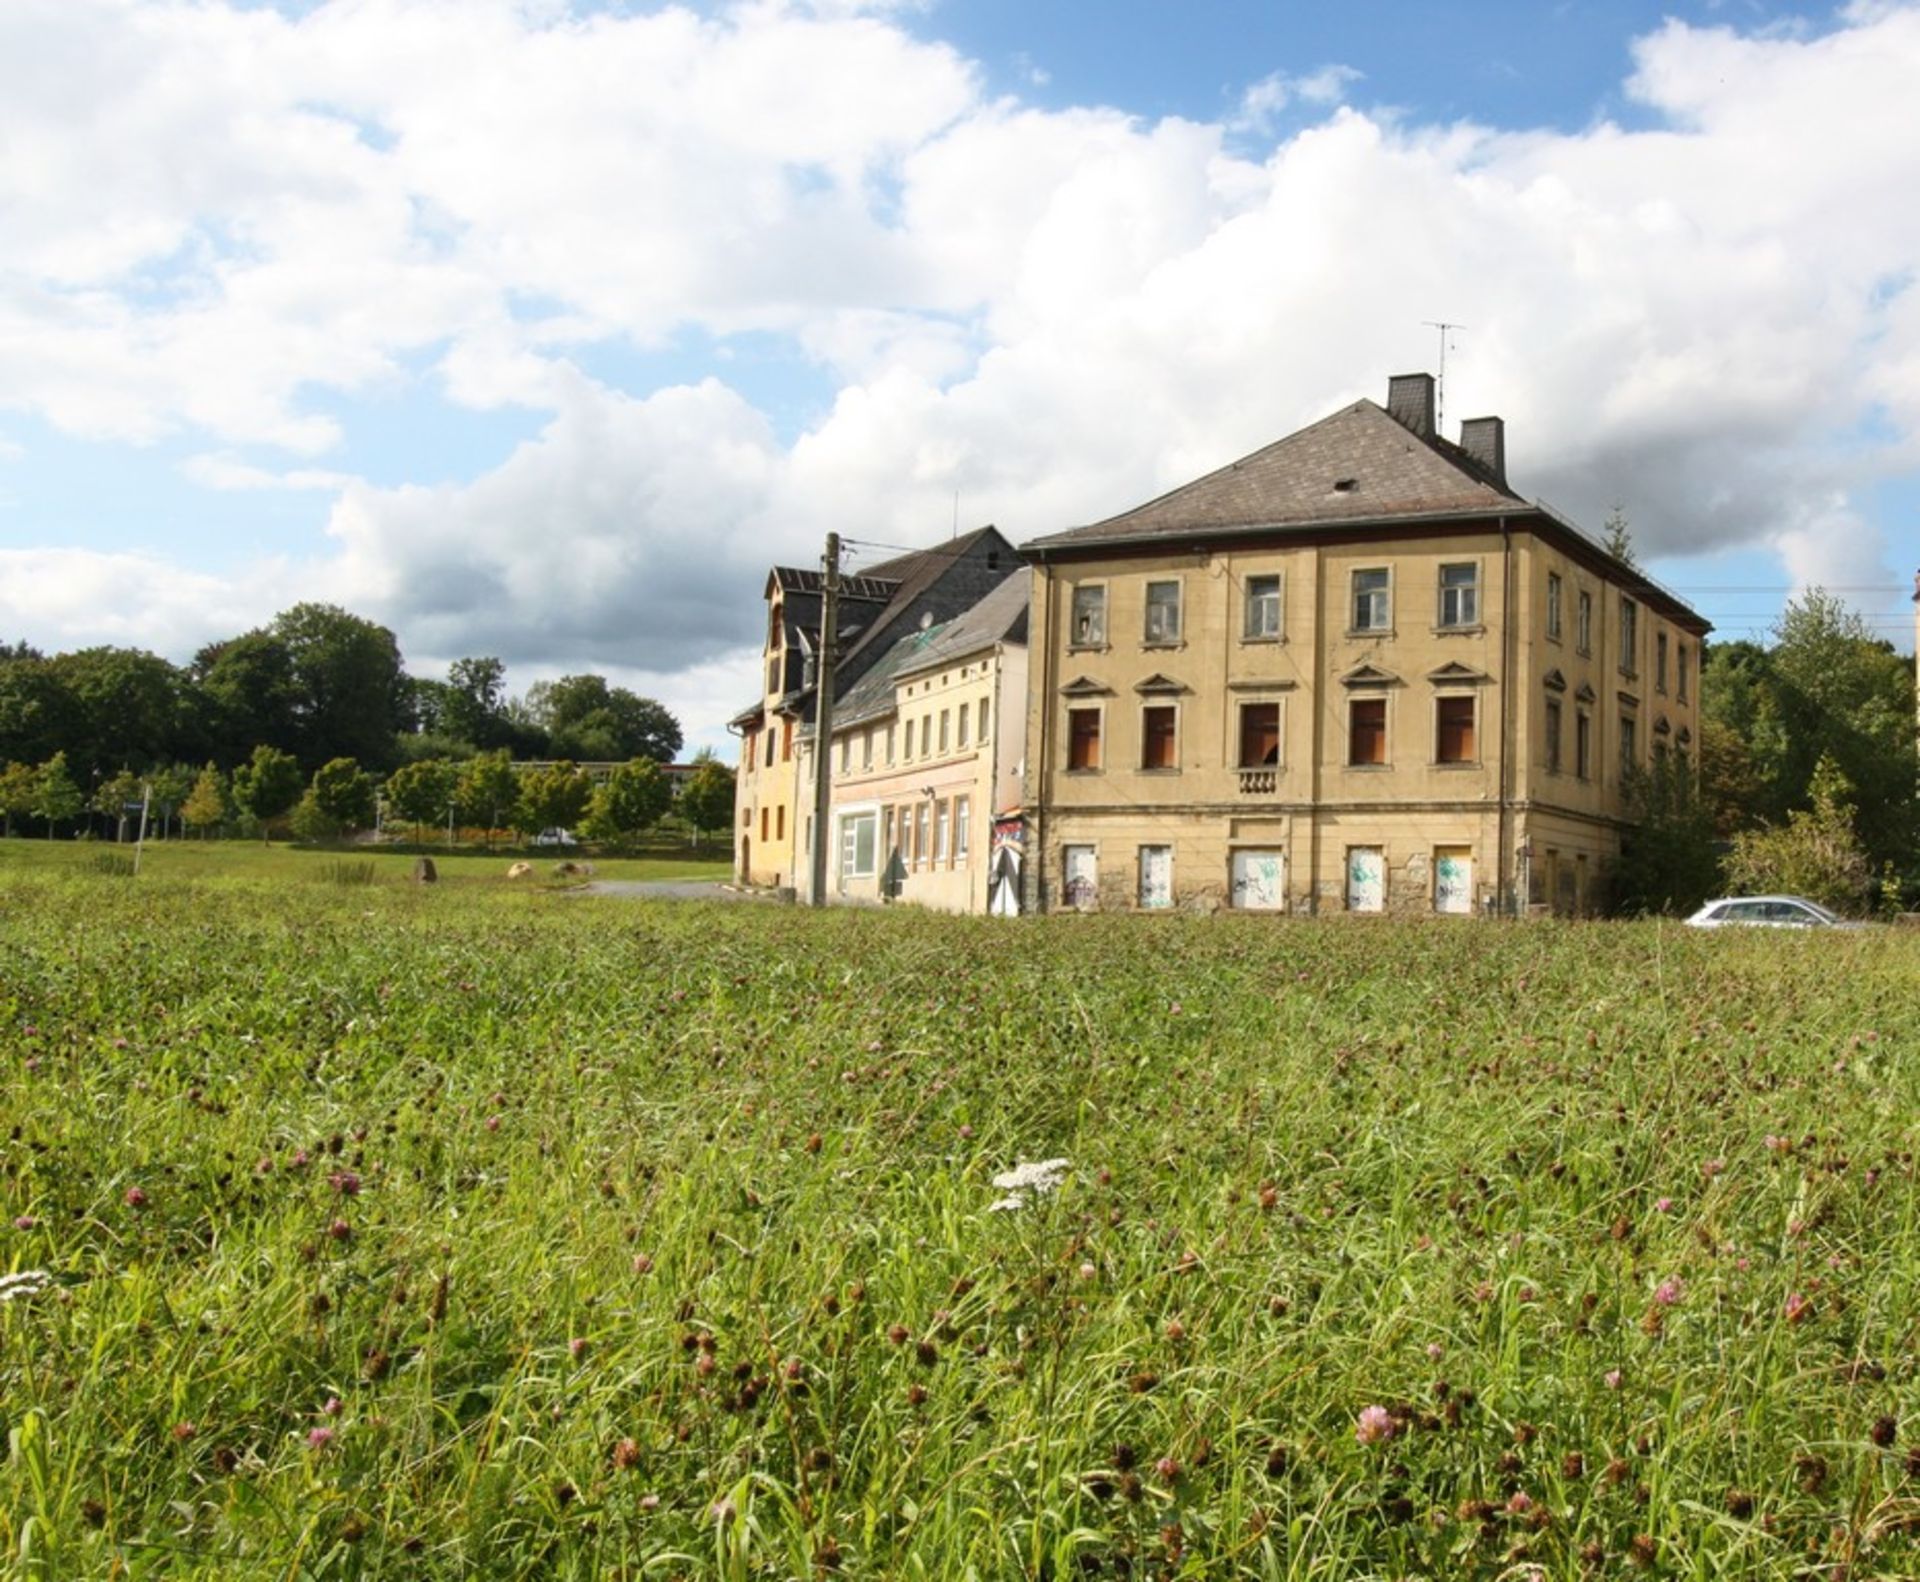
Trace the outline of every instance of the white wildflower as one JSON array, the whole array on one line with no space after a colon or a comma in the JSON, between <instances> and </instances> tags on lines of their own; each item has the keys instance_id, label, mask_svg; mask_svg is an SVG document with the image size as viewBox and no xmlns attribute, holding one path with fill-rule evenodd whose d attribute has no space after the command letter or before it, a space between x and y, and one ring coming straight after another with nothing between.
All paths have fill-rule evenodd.
<instances>
[{"instance_id":1,"label":"white wildflower","mask_svg":"<svg viewBox=\"0 0 1920 1582\"><path fill-rule=\"evenodd\" d=\"M0 1275L0 1304L11 1302L16 1298L29 1298L43 1291L52 1281L52 1275L46 1270L26 1270L14 1274Z\"/></svg>"},{"instance_id":2,"label":"white wildflower","mask_svg":"<svg viewBox=\"0 0 1920 1582\"><path fill-rule=\"evenodd\" d=\"M1013 1169L996 1175L992 1178L992 1184L1006 1194L989 1206L989 1212L1011 1212L1025 1207L1030 1196L1043 1196L1057 1189L1071 1164L1066 1158L1055 1158L1037 1162L1022 1162Z\"/></svg>"}]
</instances>

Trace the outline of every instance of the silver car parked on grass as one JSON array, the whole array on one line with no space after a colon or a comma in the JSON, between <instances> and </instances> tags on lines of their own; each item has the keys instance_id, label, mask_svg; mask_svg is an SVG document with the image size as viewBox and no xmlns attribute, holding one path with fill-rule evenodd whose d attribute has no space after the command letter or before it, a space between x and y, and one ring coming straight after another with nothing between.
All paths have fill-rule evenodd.
<instances>
[{"instance_id":1,"label":"silver car parked on grass","mask_svg":"<svg viewBox=\"0 0 1920 1582\"><path fill-rule=\"evenodd\" d=\"M1800 897L1781 895L1722 898L1710 901L1685 920L1689 926L1708 928L1751 926L1783 928L1836 928L1857 929L1865 926L1858 922L1844 919L1816 902Z\"/></svg>"}]
</instances>

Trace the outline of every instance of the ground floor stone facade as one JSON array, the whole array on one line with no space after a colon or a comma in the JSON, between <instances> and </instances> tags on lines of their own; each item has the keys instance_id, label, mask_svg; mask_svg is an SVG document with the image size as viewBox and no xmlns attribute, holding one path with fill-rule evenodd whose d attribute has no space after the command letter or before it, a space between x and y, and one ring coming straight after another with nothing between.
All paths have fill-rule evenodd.
<instances>
[{"instance_id":1,"label":"ground floor stone facade","mask_svg":"<svg viewBox=\"0 0 1920 1582\"><path fill-rule=\"evenodd\" d=\"M1474 803L1391 808L1114 808L1055 811L1044 821L1028 871L1028 907L1040 911L1246 910L1280 914L1485 915L1508 911L1581 915L1603 910L1620 836L1617 826L1577 814L1511 806L1503 819L1497 806ZM1503 889L1497 855L1504 843L1510 854Z\"/></svg>"}]
</instances>

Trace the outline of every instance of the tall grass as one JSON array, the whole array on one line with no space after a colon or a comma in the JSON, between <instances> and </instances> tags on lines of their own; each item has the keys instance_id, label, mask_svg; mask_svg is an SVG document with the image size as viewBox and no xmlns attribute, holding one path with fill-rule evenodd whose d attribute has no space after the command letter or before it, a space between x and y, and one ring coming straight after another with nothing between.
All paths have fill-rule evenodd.
<instances>
[{"instance_id":1,"label":"tall grass","mask_svg":"<svg viewBox=\"0 0 1920 1582\"><path fill-rule=\"evenodd\" d=\"M7 1461L0 1468L0 1553L23 1575L555 1576L1264 1577L1917 1574L1915 1403L1914 939L1698 935L1664 926L1339 926L1236 919L985 920L569 900L508 889L104 887L32 872L0 881L0 1069L7 1266L52 1282L0 1307ZM995 1213L997 1172L1056 1155L1071 1162L1061 1189Z\"/></svg>"}]
</instances>

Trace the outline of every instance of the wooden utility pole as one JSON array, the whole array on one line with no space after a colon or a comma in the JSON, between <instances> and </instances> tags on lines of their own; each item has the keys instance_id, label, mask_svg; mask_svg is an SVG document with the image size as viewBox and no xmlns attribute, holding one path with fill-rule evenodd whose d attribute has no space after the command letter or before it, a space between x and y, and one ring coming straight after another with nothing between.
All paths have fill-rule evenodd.
<instances>
[{"instance_id":1,"label":"wooden utility pole","mask_svg":"<svg viewBox=\"0 0 1920 1582\"><path fill-rule=\"evenodd\" d=\"M816 657L816 717L814 737L814 802L811 853L811 906L824 907L827 903L832 712L834 699L840 543L838 533L829 532L826 539L819 648Z\"/></svg>"}]
</instances>

